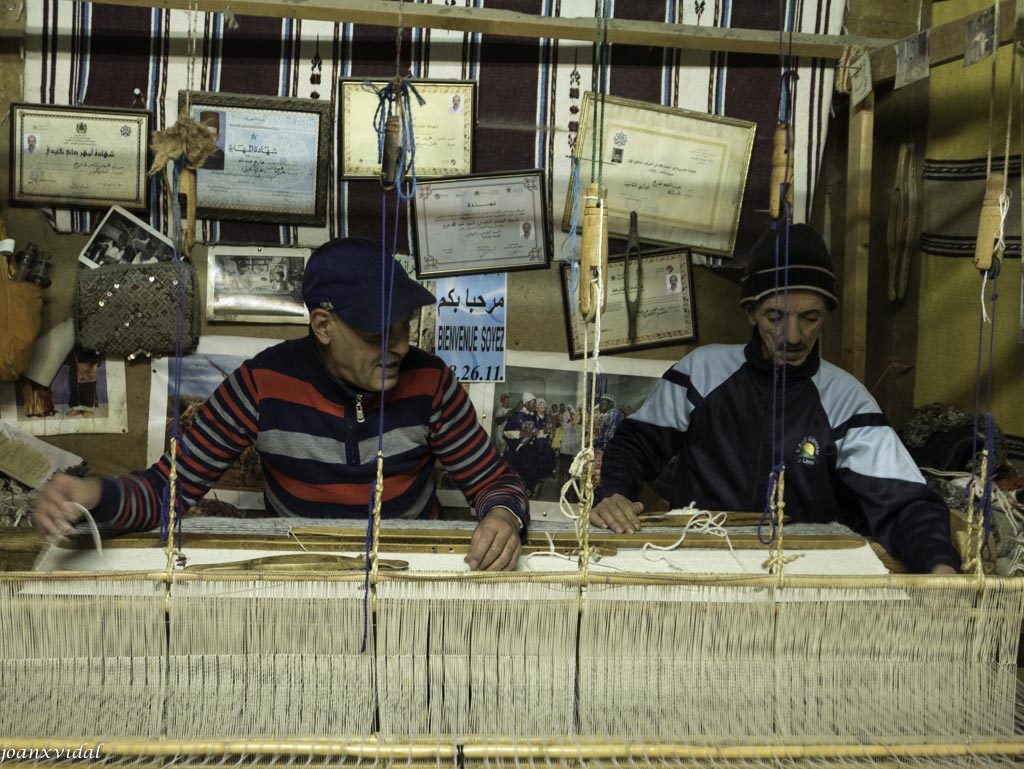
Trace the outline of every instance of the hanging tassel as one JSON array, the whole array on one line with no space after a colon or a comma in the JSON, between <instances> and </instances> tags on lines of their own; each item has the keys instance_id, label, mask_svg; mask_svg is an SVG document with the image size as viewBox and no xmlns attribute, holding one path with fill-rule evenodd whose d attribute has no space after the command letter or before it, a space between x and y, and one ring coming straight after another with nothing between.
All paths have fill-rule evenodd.
<instances>
[{"instance_id":1,"label":"hanging tassel","mask_svg":"<svg viewBox=\"0 0 1024 769\"><path fill-rule=\"evenodd\" d=\"M580 261L579 301L580 311L586 323L593 321L599 311L604 312L607 292L607 266L608 246L607 209L604 200L607 194L607 189L603 188L600 198L598 194L598 184L590 183L586 189ZM600 301L601 305L598 311L598 289L594 282L598 269L601 282Z\"/></svg>"},{"instance_id":2,"label":"hanging tassel","mask_svg":"<svg viewBox=\"0 0 1024 769\"><path fill-rule=\"evenodd\" d=\"M779 123L774 134L774 140L770 181L770 216L774 219L778 219L781 214L783 195L781 189L785 186L785 203L791 206L793 201L793 176L794 170L792 153L788 152L787 142L789 127L787 123Z\"/></svg>"},{"instance_id":3,"label":"hanging tassel","mask_svg":"<svg viewBox=\"0 0 1024 769\"><path fill-rule=\"evenodd\" d=\"M992 172L988 178L980 215L974 261L974 265L980 271L985 272L993 268L993 255L1001 229L1001 217L1000 200L1005 184L1004 174L1000 172Z\"/></svg>"}]
</instances>

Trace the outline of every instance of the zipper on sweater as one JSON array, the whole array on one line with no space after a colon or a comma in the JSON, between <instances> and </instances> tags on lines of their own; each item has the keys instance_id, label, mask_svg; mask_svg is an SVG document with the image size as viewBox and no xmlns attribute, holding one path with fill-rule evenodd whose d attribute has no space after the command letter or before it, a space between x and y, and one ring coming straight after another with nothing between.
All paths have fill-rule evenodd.
<instances>
[{"instance_id":1,"label":"zipper on sweater","mask_svg":"<svg viewBox=\"0 0 1024 769\"><path fill-rule=\"evenodd\" d=\"M365 418L362 402L363 394L357 394L355 404L356 419L358 423L365 423Z\"/></svg>"}]
</instances>

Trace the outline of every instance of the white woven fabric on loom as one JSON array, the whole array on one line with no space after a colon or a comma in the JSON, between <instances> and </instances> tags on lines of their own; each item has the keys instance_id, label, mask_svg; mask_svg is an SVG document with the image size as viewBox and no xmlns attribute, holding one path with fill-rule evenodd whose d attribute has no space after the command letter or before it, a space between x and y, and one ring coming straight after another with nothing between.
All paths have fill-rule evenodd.
<instances>
[{"instance_id":1,"label":"white woven fabric on loom","mask_svg":"<svg viewBox=\"0 0 1024 769\"><path fill-rule=\"evenodd\" d=\"M611 556L604 556L590 562L589 567L592 573L628 572L633 573L751 574L762 575L767 573L763 566L767 554L764 549L730 551L726 548L704 549L688 547L669 552L645 552L639 549L623 549ZM102 555L93 550L69 549L51 545L38 564L36 570L45 572L68 571L131 571L154 572L166 568L166 553L163 548L107 548ZM786 552L797 559L785 566L785 573L795 575L884 575L888 570L867 544L849 549L795 550ZM184 548L188 565L229 563L268 556L294 554L294 550L257 550L219 549L194 546ZM400 553L381 552L380 558L406 560L411 571L470 571L460 554ZM541 552L521 558L517 571L540 572L574 572L578 570L577 558L553 557ZM349 556L361 556L362 552L339 550L330 553Z\"/></svg>"}]
</instances>

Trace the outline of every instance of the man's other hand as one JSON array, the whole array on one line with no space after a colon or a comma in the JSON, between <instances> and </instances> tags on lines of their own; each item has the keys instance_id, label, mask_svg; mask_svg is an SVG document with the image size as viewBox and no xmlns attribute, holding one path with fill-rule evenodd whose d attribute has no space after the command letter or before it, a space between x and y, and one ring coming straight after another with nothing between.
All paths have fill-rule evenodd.
<instances>
[{"instance_id":1,"label":"man's other hand","mask_svg":"<svg viewBox=\"0 0 1024 769\"><path fill-rule=\"evenodd\" d=\"M102 480L97 477L81 478L59 473L42 488L36 499L32 516L32 524L40 535L52 539L63 539L75 534L74 524L84 517L77 504L90 510L99 504L102 492Z\"/></svg>"},{"instance_id":2,"label":"man's other hand","mask_svg":"<svg viewBox=\"0 0 1024 769\"><path fill-rule=\"evenodd\" d=\"M492 571L511 570L516 567L521 549L519 534L521 525L514 513L506 508L496 507L478 524L473 534L469 552L464 559L471 569Z\"/></svg>"},{"instance_id":3,"label":"man's other hand","mask_svg":"<svg viewBox=\"0 0 1024 769\"><path fill-rule=\"evenodd\" d=\"M640 530L641 526L638 516L645 509L641 502L632 502L620 494L615 494L604 499L590 511L590 521L594 526L609 529L616 533L633 533Z\"/></svg>"}]
</instances>

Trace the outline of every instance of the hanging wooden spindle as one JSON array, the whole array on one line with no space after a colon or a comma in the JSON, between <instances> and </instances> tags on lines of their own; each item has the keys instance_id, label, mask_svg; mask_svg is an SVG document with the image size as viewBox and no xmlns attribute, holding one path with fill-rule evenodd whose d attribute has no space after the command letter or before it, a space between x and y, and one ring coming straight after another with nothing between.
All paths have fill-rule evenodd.
<instances>
[{"instance_id":1,"label":"hanging wooden spindle","mask_svg":"<svg viewBox=\"0 0 1024 769\"><path fill-rule=\"evenodd\" d=\"M386 122L380 181L384 190L392 190L396 185L401 157L401 121L399 115L391 115Z\"/></svg>"},{"instance_id":2,"label":"hanging wooden spindle","mask_svg":"<svg viewBox=\"0 0 1024 769\"><path fill-rule=\"evenodd\" d=\"M598 311L604 312L607 291L607 271L608 243L607 208L605 204L607 189L603 187L599 197L598 193L599 185L591 182L586 189L585 204L582 228L580 266L579 299L580 311L586 323L593 321ZM599 276L601 283L600 292L595 281Z\"/></svg>"},{"instance_id":3,"label":"hanging wooden spindle","mask_svg":"<svg viewBox=\"0 0 1024 769\"><path fill-rule=\"evenodd\" d=\"M773 219L777 219L781 216L783 196L781 190L785 185L785 202L792 206L793 198L793 156L787 145L789 126L785 123L779 123L774 134L774 139L770 180L770 215Z\"/></svg>"},{"instance_id":4,"label":"hanging wooden spindle","mask_svg":"<svg viewBox=\"0 0 1024 769\"><path fill-rule=\"evenodd\" d=\"M974 261L975 267L981 271L987 271L993 268L993 256L996 242L1000 236L1001 222L1000 200L1005 186L1005 180L1002 172L993 172L988 177L980 214Z\"/></svg>"}]
</instances>

